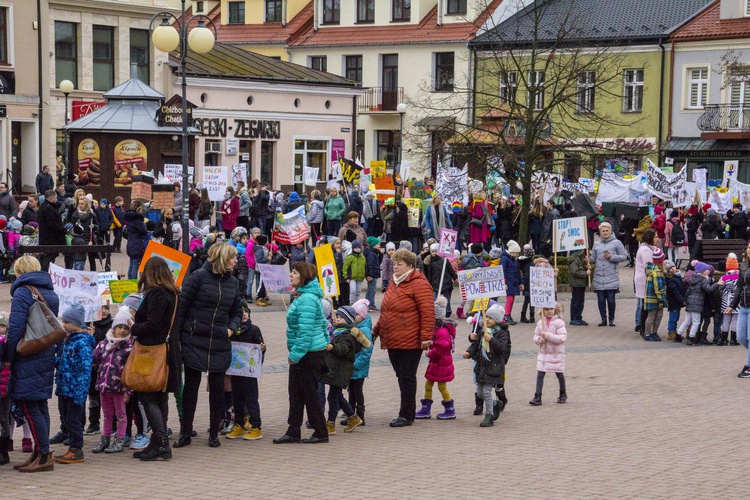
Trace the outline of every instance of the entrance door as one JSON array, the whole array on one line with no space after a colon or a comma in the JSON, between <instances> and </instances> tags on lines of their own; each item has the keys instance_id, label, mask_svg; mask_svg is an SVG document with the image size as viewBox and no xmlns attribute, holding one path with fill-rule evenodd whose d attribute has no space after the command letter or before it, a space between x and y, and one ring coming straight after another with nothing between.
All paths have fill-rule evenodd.
<instances>
[{"instance_id":1,"label":"entrance door","mask_svg":"<svg viewBox=\"0 0 750 500\"><path fill-rule=\"evenodd\" d=\"M386 54L382 56L382 111L395 111L398 104L398 54Z\"/></svg>"},{"instance_id":2,"label":"entrance door","mask_svg":"<svg viewBox=\"0 0 750 500\"><path fill-rule=\"evenodd\" d=\"M750 128L750 83L740 76L733 80L730 86L730 98L729 121L728 126L729 130L746 130Z\"/></svg>"},{"instance_id":3,"label":"entrance door","mask_svg":"<svg viewBox=\"0 0 750 500\"><path fill-rule=\"evenodd\" d=\"M21 170L22 160L22 122L12 122L11 127L11 167L10 171L11 177L10 181L11 193L20 195L22 191L22 174Z\"/></svg>"}]
</instances>

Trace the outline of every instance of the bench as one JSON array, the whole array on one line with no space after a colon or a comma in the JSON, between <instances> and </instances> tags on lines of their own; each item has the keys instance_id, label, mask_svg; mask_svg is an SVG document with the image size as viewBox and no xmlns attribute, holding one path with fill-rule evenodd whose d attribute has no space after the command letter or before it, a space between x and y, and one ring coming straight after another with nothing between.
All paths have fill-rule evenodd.
<instances>
[{"instance_id":1,"label":"bench","mask_svg":"<svg viewBox=\"0 0 750 500\"><path fill-rule=\"evenodd\" d=\"M740 239L714 239L712 240L697 240L692 252L691 253L691 260L696 259L711 265L716 269L721 271L725 271L725 262L728 254L732 252L736 254L740 262L747 246L746 240Z\"/></svg>"}]
</instances>

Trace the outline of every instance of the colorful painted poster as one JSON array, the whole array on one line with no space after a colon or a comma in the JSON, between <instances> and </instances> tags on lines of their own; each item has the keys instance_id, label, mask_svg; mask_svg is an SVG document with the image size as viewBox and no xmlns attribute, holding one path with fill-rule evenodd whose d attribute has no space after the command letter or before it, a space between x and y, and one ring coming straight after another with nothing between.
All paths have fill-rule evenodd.
<instances>
[{"instance_id":1,"label":"colorful painted poster","mask_svg":"<svg viewBox=\"0 0 750 500\"><path fill-rule=\"evenodd\" d=\"M343 158L345 154L345 139L332 139L331 144L331 156L333 160L337 160Z\"/></svg>"},{"instance_id":2,"label":"colorful painted poster","mask_svg":"<svg viewBox=\"0 0 750 500\"><path fill-rule=\"evenodd\" d=\"M354 161L342 157L339 160L341 166L341 170L343 179L347 184L351 184L357 181L358 178L363 167Z\"/></svg>"},{"instance_id":3,"label":"colorful painted poster","mask_svg":"<svg viewBox=\"0 0 750 500\"><path fill-rule=\"evenodd\" d=\"M575 217L577 218L558 219L553 221L553 229L554 233L553 238L553 252L566 252L578 250L582 250L587 248L587 224L586 217Z\"/></svg>"},{"instance_id":4,"label":"colorful painted poster","mask_svg":"<svg viewBox=\"0 0 750 500\"><path fill-rule=\"evenodd\" d=\"M556 306L555 291L555 283L554 268L548 267L530 267L530 299L532 307L553 308Z\"/></svg>"},{"instance_id":5,"label":"colorful painted poster","mask_svg":"<svg viewBox=\"0 0 750 500\"><path fill-rule=\"evenodd\" d=\"M163 176L171 183L179 182L182 186L182 165L176 164L165 164L163 168ZM188 182L190 183L194 182L194 172L195 168L192 166L188 166Z\"/></svg>"},{"instance_id":6,"label":"colorful painted poster","mask_svg":"<svg viewBox=\"0 0 750 500\"><path fill-rule=\"evenodd\" d=\"M237 342L231 342L232 348L232 358L230 366L226 373L226 375L253 378L260 378L262 369L263 352L260 344Z\"/></svg>"},{"instance_id":7,"label":"colorful painted poster","mask_svg":"<svg viewBox=\"0 0 750 500\"><path fill-rule=\"evenodd\" d=\"M101 319L101 308L102 304L98 286L98 273L65 269L54 264L50 264L49 271L55 292L59 299L59 315L63 314L68 308L77 303L83 306L85 313L85 322L91 322Z\"/></svg>"},{"instance_id":8,"label":"colorful painted poster","mask_svg":"<svg viewBox=\"0 0 750 500\"><path fill-rule=\"evenodd\" d=\"M277 212L273 232L273 238L277 243L289 244L293 245L305 241L309 238L308 225L305 214L305 207L303 205L286 214L281 214L281 212Z\"/></svg>"},{"instance_id":9,"label":"colorful painted poster","mask_svg":"<svg viewBox=\"0 0 750 500\"><path fill-rule=\"evenodd\" d=\"M375 192L377 200L384 203L386 199L391 198L395 196L395 187L393 177L389 175L378 177L374 177L373 181L376 188Z\"/></svg>"},{"instance_id":10,"label":"colorful painted poster","mask_svg":"<svg viewBox=\"0 0 750 500\"><path fill-rule=\"evenodd\" d=\"M152 239L147 246L138 271L143 272L146 262L153 256L159 257L166 261L170 271L175 278L176 286L180 287L187 273L192 257L172 248L157 242Z\"/></svg>"},{"instance_id":11,"label":"colorful painted poster","mask_svg":"<svg viewBox=\"0 0 750 500\"><path fill-rule=\"evenodd\" d=\"M139 172L148 171L148 166L147 149L141 142L134 139L128 139L120 142L115 146L114 153L114 187L131 187L132 183L132 177Z\"/></svg>"},{"instance_id":12,"label":"colorful painted poster","mask_svg":"<svg viewBox=\"0 0 750 500\"><path fill-rule=\"evenodd\" d=\"M408 209L408 226L411 228L415 228L419 227L420 212L422 205L422 200L417 198L403 198L403 201L406 205Z\"/></svg>"},{"instance_id":13,"label":"colorful painted poster","mask_svg":"<svg viewBox=\"0 0 750 500\"><path fill-rule=\"evenodd\" d=\"M458 271L458 281L460 286L461 296L462 300L488 298L493 298L506 295L506 285L502 266L493 266L489 267Z\"/></svg>"},{"instance_id":14,"label":"colorful painted poster","mask_svg":"<svg viewBox=\"0 0 750 500\"><path fill-rule=\"evenodd\" d=\"M386 175L386 160L372 160L370 163L370 174L374 180L375 179Z\"/></svg>"},{"instance_id":15,"label":"colorful painted poster","mask_svg":"<svg viewBox=\"0 0 750 500\"><path fill-rule=\"evenodd\" d=\"M248 163L238 163L231 166L232 177L231 180L233 188L236 193L239 189L238 186L238 182L243 182L244 186L248 188L248 180L249 168Z\"/></svg>"},{"instance_id":16,"label":"colorful painted poster","mask_svg":"<svg viewBox=\"0 0 750 500\"><path fill-rule=\"evenodd\" d=\"M203 168L203 187L208 191L209 199L215 202L222 202L227 187L229 183L229 168L224 166L207 166Z\"/></svg>"},{"instance_id":17,"label":"colorful painted poster","mask_svg":"<svg viewBox=\"0 0 750 500\"><path fill-rule=\"evenodd\" d=\"M438 255L445 258L453 258L454 254L454 250L456 249L457 235L458 235L457 231L445 228L441 228L439 246L437 254Z\"/></svg>"},{"instance_id":18,"label":"colorful painted poster","mask_svg":"<svg viewBox=\"0 0 750 500\"><path fill-rule=\"evenodd\" d=\"M138 280L132 279L134 280L118 280L109 282L109 288L113 303L122 303L126 297L138 291Z\"/></svg>"},{"instance_id":19,"label":"colorful painted poster","mask_svg":"<svg viewBox=\"0 0 750 500\"><path fill-rule=\"evenodd\" d=\"M340 295L340 291L338 279L338 274L331 245L327 244L313 248L318 274L318 278L324 293L324 297L335 297Z\"/></svg>"},{"instance_id":20,"label":"colorful painted poster","mask_svg":"<svg viewBox=\"0 0 750 500\"><path fill-rule=\"evenodd\" d=\"M283 265L260 264L256 264L256 269L260 272L262 281L268 293L290 293L292 290L291 282L289 274L288 267Z\"/></svg>"},{"instance_id":21,"label":"colorful painted poster","mask_svg":"<svg viewBox=\"0 0 750 500\"><path fill-rule=\"evenodd\" d=\"M79 144L77 157L78 171L78 185L83 186L98 187L100 184L101 167L100 160L100 149L97 142L93 139L89 138L85 138Z\"/></svg>"}]
</instances>

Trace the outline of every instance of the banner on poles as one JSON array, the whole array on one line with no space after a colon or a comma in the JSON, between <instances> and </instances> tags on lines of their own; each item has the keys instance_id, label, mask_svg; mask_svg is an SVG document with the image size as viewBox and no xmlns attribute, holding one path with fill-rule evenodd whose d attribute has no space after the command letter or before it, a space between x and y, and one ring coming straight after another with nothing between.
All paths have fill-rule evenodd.
<instances>
[{"instance_id":1,"label":"banner on poles","mask_svg":"<svg viewBox=\"0 0 750 500\"><path fill-rule=\"evenodd\" d=\"M456 245L458 233L454 230L442 228L440 233L440 237L439 246L437 254L438 255L445 258L454 258L454 250L456 249Z\"/></svg>"},{"instance_id":2,"label":"banner on poles","mask_svg":"<svg viewBox=\"0 0 750 500\"><path fill-rule=\"evenodd\" d=\"M57 314L61 315L74 304L79 304L83 306L85 313L85 322L91 322L101 319L101 309L102 305L98 285L98 273L66 269L51 263L48 270L52 280L54 290L59 299L59 310Z\"/></svg>"},{"instance_id":3,"label":"banner on poles","mask_svg":"<svg viewBox=\"0 0 750 500\"><path fill-rule=\"evenodd\" d=\"M309 236L308 230L308 226L305 214L305 207L303 205L286 214L277 213L273 231L273 239L280 243L293 245L307 240Z\"/></svg>"},{"instance_id":4,"label":"banner on poles","mask_svg":"<svg viewBox=\"0 0 750 500\"><path fill-rule=\"evenodd\" d=\"M318 274L318 278L324 293L324 297L335 297L340 295L340 291L338 279L338 274L332 249L330 243L313 248Z\"/></svg>"},{"instance_id":5,"label":"banner on poles","mask_svg":"<svg viewBox=\"0 0 750 500\"><path fill-rule=\"evenodd\" d=\"M458 279L460 287L462 300L488 298L493 298L506 295L506 285L502 266L493 266L489 267L458 271Z\"/></svg>"},{"instance_id":6,"label":"banner on poles","mask_svg":"<svg viewBox=\"0 0 750 500\"><path fill-rule=\"evenodd\" d=\"M232 376L236 376L252 378L260 378L261 374L263 354L261 345L257 344L240 342L232 342L232 358L230 366L227 370L226 374Z\"/></svg>"},{"instance_id":7,"label":"banner on poles","mask_svg":"<svg viewBox=\"0 0 750 500\"><path fill-rule=\"evenodd\" d=\"M341 157L339 161L341 165L341 170L343 179L346 183L350 184L354 183L357 179L363 167L355 162L355 161Z\"/></svg>"},{"instance_id":8,"label":"banner on poles","mask_svg":"<svg viewBox=\"0 0 750 500\"><path fill-rule=\"evenodd\" d=\"M686 181L687 177L687 163L677 174L664 174L659 167L654 164L650 159L647 159L647 173L646 188L653 194L666 201L671 201L671 196L672 189L682 187Z\"/></svg>"},{"instance_id":9,"label":"banner on poles","mask_svg":"<svg viewBox=\"0 0 750 500\"><path fill-rule=\"evenodd\" d=\"M268 293L288 293L292 291L291 283L287 266L282 265L260 264L256 264L256 268L260 272L262 281Z\"/></svg>"},{"instance_id":10,"label":"banner on poles","mask_svg":"<svg viewBox=\"0 0 750 500\"><path fill-rule=\"evenodd\" d=\"M548 267L530 267L530 301L532 307L553 308L556 306L555 293L555 281L554 268Z\"/></svg>"},{"instance_id":11,"label":"banner on poles","mask_svg":"<svg viewBox=\"0 0 750 500\"><path fill-rule=\"evenodd\" d=\"M558 219L553 221L554 226L553 249L554 252L565 252L579 250L583 250L587 248L587 224L586 217L575 217L577 218Z\"/></svg>"},{"instance_id":12,"label":"banner on poles","mask_svg":"<svg viewBox=\"0 0 750 500\"><path fill-rule=\"evenodd\" d=\"M676 208L683 207L688 207L692 204L696 190L696 184L692 182L685 182L683 186L678 188L673 188L672 193L672 206Z\"/></svg>"}]
</instances>

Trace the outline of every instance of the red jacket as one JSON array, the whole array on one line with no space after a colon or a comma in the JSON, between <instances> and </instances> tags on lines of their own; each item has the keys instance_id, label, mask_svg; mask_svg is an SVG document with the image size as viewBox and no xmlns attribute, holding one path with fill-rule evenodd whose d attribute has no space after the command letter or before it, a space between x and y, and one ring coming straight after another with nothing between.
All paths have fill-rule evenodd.
<instances>
[{"instance_id":1,"label":"red jacket","mask_svg":"<svg viewBox=\"0 0 750 500\"><path fill-rule=\"evenodd\" d=\"M656 231L659 238L663 240L665 237L666 222L667 218L666 219L666 214L662 212L662 213L657 216L656 217L652 224L652 228Z\"/></svg>"},{"instance_id":2,"label":"red jacket","mask_svg":"<svg viewBox=\"0 0 750 500\"><path fill-rule=\"evenodd\" d=\"M434 313L433 290L427 278L416 269L397 287L393 281L389 284L381 304L381 313L378 321L373 329L373 340L379 336L382 349L421 349L421 342L432 340L434 321Z\"/></svg>"},{"instance_id":3,"label":"red jacket","mask_svg":"<svg viewBox=\"0 0 750 500\"><path fill-rule=\"evenodd\" d=\"M447 322L440 327L435 329L433 336L433 342L427 354L429 362L425 375L426 379L436 382L449 382L454 379L453 350L453 345L456 333L455 324Z\"/></svg>"}]
</instances>

